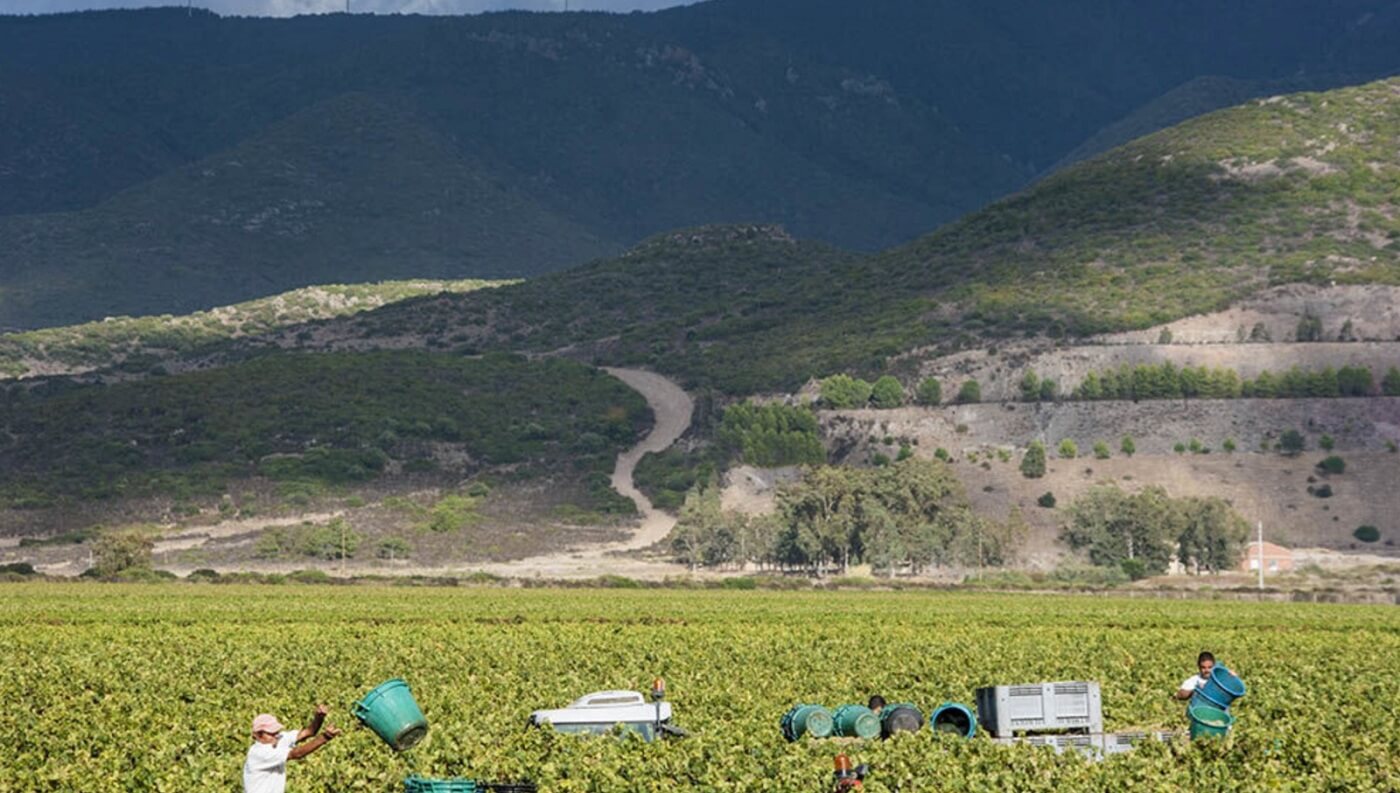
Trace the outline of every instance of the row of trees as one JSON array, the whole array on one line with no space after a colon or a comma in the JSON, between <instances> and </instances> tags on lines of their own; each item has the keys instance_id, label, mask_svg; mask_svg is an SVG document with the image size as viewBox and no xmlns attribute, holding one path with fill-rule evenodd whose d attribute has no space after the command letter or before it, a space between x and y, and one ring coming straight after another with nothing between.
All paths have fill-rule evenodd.
<instances>
[{"instance_id":1,"label":"row of trees","mask_svg":"<svg viewBox=\"0 0 1400 793\"><path fill-rule=\"evenodd\" d=\"M1300 342L1319 342L1326 341L1322 319L1314 315L1306 314L1299 320L1295 330L1295 341ZM1237 329L1236 342L1273 342L1272 336L1266 324L1261 321L1248 330L1242 324ZM1352 319L1345 319L1334 339L1340 342L1358 341ZM1169 328L1163 328L1158 337L1158 344L1171 344L1174 339Z\"/></svg>"},{"instance_id":2,"label":"row of trees","mask_svg":"<svg viewBox=\"0 0 1400 793\"><path fill-rule=\"evenodd\" d=\"M807 570L819 574L833 569L844 571L850 564L867 563L881 573L918 573L935 566L997 566L1013 560L1028 532L1018 512L1004 522L992 522L971 512L958 480L942 462L911 458L877 468L822 467L810 469L802 481L780 490L776 514L754 517L722 510L716 486L697 488L688 495L671 538L671 549L678 561L694 566L742 566L753 563L762 568Z\"/></svg>"},{"instance_id":3,"label":"row of trees","mask_svg":"<svg viewBox=\"0 0 1400 793\"><path fill-rule=\"evenodd\" d=\"M1375 396L1400 396L1400 368L1390 367L1378 384L1370 368L1363 366L1328 367L1310 372L1295 366L1282 373L1266 371L1250 380L1227 368L1179 367L1171 362L1156 364L1129 364L1088 374L1068 395L1075 400L1124 400L1270 398L1323 398ZM828 408L845 409L872 407L889 409L907 404L905 389L895 377L886 374L873 384L841 373L820 381L821 403ZM1063 398L1059 382L1027 369L1019 383L1019 399L1025 402L1048 402ZM942 403L942 385L935 377L922 380L915 389L914 403L934 407ZM964 380L953 400L961 404L981 402L981 384L975 379Z\"/></svg>"},{"instance_id":4,"label":"row of trees","mask_svg":"<svg viewBox=\"0 0 1400 793\"><path fill-rule=\"evenodd\" d=\"M909 400L904 388L898 379L890 375L882 376L873 383L844 374L839 374L822 379L819 384L821 402L823 406L836 409L851 409L871 407L881 409L891 409L905 405ZM914 388L913 403L926 406L936 406L942 403L943 391L941 382L935 377L925 377ZM976 379L968 379L961 384L954 400L959 403L973 403L981 401L981 386Z\"/></svg>"},{"instance_id":5,"label":"row of trees","mask_svg":"<svg viewBox=\"0 0 1400 793\"><path fill-rule=\"evenodd\" d=\"M1248 537L1248 524L1220 498L1170 498L1162 488L1150 487L1131 495L1110 484L1093 488L1075 500L1067 510L1061 537L1073 548L1086 550L1092 563L1102 566L1120 567L1134 577L1165 573L1174 557L1194 573L1230 569L1237 564Z\"/></svg>"},{"instance_id":6,"label":"row of trees","mask_svg":"<svg viewBox=\"0 0 1400 793\"><path fill-rule=\"evenodd\" d=\"M917 574L933 567L1001 566L1014 562L1029 530L1018 511L1001 523L973 514L955 478L940 462L909 459L886 467L867 469L824 467L811 469L803 481L780 491L776 513L758 516L723 510L718 488L711 484L690 491L669 541L676 560L694 567L742 567L752 564L762 569L803 570L818 574L865 562L884 574ZM1061 537L1072 548L1085 551L1094 565L1120 568L1134 578L1165 573L1174 558L1193 573L1231 569L1238 563L1248 536L1248 525L1222 498L1173 498L1156 486L1131 495L1110 484L1092 488L1067 507Z\"/></svg>"},{"instance_id":7,"label":"row of trees","mask_svg":"<svg viewBox=\"0 0 1400 793\"><path fill-rule=\"evenodd\" d=\"M1231 369L1199 367L1178 367L1169 361L1159 364L1122 365L1118 368L1089 373L1073 392L1073 398L1082 400L1207 399L1255 398L1358 397L1375 395L1378 391L1388 396L1400 396L1400 369L1392 366L1382 379L1378 390L1372 371L1364 366L1327 367L1319 371L1307 372L1296 366L1283 373L1263 372L1252 380L1243 378Z\"/></svg>"}]
</instances>

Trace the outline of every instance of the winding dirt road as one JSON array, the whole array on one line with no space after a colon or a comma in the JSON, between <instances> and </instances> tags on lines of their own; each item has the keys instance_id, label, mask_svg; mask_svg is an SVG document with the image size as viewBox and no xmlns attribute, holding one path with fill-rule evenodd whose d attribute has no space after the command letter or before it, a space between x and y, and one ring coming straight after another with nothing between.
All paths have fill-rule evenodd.
<instances>
[{"instance_id":1,"label":"winding dirt road","mask_svg":"<svg viewBox=\"0 0 1400 793\"><path fill-rule=\"evenodd\" d=\"M634 476L635 468L645 454L664 451L677 441L690 426L694 407L692 398L673 381L654 373L641 370L605 368L607 372L637 391L645 398L654 415L654 428L638 445L619 456L611 480L613 489L634 501L642 518L641 526L630 540L609 546L607 550L629 550L650 546L665 538L675 524L675 518L655 508L646 496L635 487Z\"/></svg>"},{"instance_id":2,"label":"winding dirt road","mask_svg":"<svg viewBox=\"0 0 1400 793\"><path fill-rule=\"evenodd\" d=\"M634 447L619 455L611 480L612 485L620 494L634 500L642 521L633 536L626 540L506 562L469 565L465 569L478 570L509 577L584 578L610 574L641 578L657 578L683 571L684 567L668 563L647 561L614 555L620 552L648 547L664 539L675 525L676 519L658 509L635 487L634 474L637 464L646 453L662 451L672 445L689 428L693 413L693 401L683 389L663 376L643 370L604 368L607 372L640 393L647 402L654 415L654 426L648 435Z\"/></svg>"}]
</instances>

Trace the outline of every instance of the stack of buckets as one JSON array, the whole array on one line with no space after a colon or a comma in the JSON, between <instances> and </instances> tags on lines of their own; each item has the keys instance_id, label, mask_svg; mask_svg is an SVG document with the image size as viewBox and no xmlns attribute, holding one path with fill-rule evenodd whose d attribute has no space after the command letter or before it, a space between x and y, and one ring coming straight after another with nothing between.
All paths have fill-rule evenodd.
<instances>
[{"instance_id":1,"label":"stack of buckets","mask_svg":"<svg viewBox=\"0 0 1400 793\"><path fill-rule=\"evenodd\" d=\"M782 716L781 725L783 736L790 742L808 736L815 738L840 737L853 737L868 739L880 736L882 731L881 719L867 707L857 704L843 705L833 712L820 705L804 704L799 703Z\"/></svg>"},{"instance_id":2,"label":"stack of buckets","mask_svg":"<svg viewBox=\"0 0 1400 793\"><path fill-rule=\"evenodd\" d=\"M841 706L833 712L819 705L799 703L785 713L781 720L782 734L789 741L796 741L805 736L816 738L845 737L868 739L879 737L888 738L899 732L916 732L924 726L924 715L915 705L907 703L887 704L878 715L863 705L853 704ZM976 721L968 707L954 703L944 703L934 711L928 722L933 731L954 733L966 738L972 737L976 729Z\"/></svg>"},{"instance_id":3,"label":"stack of buckets","mask_svg":"<svg viewBox=\"0 0 1400 793\"><path fill-rule=\"evenodd\" d=\"M1189 702L1188 711L1191 738L1210 737L1223 737L1228 733L1234 721L1233 716L1228 712L1231 704L1246 693L1245 684L1227 668L1217 664L1202 687L1195 692Z\"/></svg>"}]
</instances>

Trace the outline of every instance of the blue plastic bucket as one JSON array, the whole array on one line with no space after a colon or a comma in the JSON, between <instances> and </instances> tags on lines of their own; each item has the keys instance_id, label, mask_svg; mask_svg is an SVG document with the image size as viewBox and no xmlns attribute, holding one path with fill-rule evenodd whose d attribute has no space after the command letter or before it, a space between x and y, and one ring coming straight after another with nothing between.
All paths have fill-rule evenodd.
<instances>
[{"instance_id":1,"label":"blue plastic bucket","mask_svg":"<svg viewBox=\"0 0 1400 793\"><path fill-rule=\"evenodd\" d=\"M930 728L935 732L945 732L965 738L971 738L975 735L977 722L971 710L965 706L957 703L945 702L933 711L929 719Z\"/></svg>"},{"instance_id":2,"label":"blue plastic bucket","mask_svg":"<svg viewBox=\"0 0 1400 793\"><path fill-rule=\"evenodd\" d=\"M1244 696L1246 692L1246 685L1226 667L1217 665L1212 670L1205 683L1192 697L1191 704L1212 707L1222 710L1228 710L1231 704L1237 699Z\"/></svg>"},{"instance_id":3,"label":"blue plastic bucket","mask_svg":"<svg viewBox=\"0 0 1400 793\"><path fill-rule=\"evenodd\" d=\"M413 696L407 683L401 679L393 679L381 684L372 690L353 706L352 712L355 717L373 731L387 744L396 751L403 751L415 745L426 735L428 724Z\"/></svg>"}]
</instances>

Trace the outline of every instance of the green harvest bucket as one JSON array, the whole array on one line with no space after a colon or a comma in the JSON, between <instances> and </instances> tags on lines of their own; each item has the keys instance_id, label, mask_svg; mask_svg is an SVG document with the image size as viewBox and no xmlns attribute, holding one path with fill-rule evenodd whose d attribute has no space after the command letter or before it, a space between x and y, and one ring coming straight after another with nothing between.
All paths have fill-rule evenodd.
<instances>
[{"instance_id":1,"label":"green harvest bucket","mask_svg":"<svg viewBox=\"0 0 1400 793\"><path fill-rule=\"evenodd\" d=\"M878 737L881 733L881 724L879 718L867 707L855 703L838 708L833 714L834 731L836 735L844 737L856 737L864 739L870 739Z\"/></svg>"},{"instance_id":2,"label":"green harvest bucket","mask_svg":"<svg viewBox=\"0 0 1400 793\"><path fill-rule=\"evenodd\" d=\"M1235 719L1228 713L1216 708L1205 706L1196 706L1189 708L1188 713L1190 724L1190 736L1193 740L1204 737L1219 738L1227 735Z\"/></svg>"},{"instance_id":3,"label":"green harvest bucket","mask_svg":"<svg viewBox=\"0 0 1400 793\"><path fill-rule=\"evenodd\" d=\"M403 751L417 744L427 733L428 725L406 682L396 678L383 683L372 690L353 706L352 713L361 722L372 730L395 751Z\"/></svg>"},{"instance_id":4,"label":"green harvest bucket","mask_svg":"<svg viewBox=\"0 0 1400 793\"><path fill-rule=\"evenodd\" d=\"M825 738L831 735L833 728L833 719L831 714L825 707L798 703L782 717L781 726L784 737L790 742L795 741L805 735L809 735L815 738Z\"/></svg>"}]
</instances>

